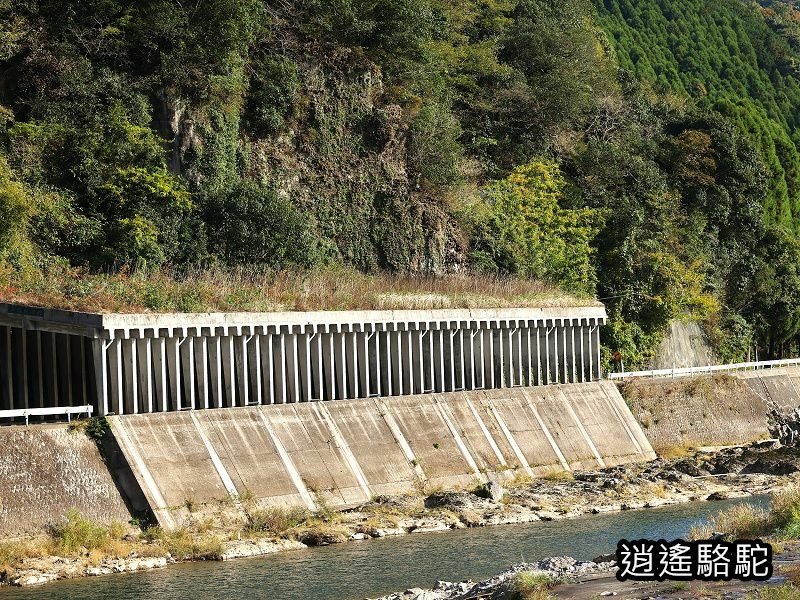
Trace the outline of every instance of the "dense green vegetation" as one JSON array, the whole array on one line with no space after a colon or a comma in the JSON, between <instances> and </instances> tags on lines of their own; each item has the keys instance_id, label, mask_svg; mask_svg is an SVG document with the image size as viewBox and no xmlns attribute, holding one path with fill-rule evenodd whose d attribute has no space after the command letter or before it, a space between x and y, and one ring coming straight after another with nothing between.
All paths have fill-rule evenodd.
<instances>
[{"instance_id":1,"label":"dense green vegetation","mask_svg":"<svg viewBox=\"0 0 800 600\"><path fill-rule=\"evenodd\" d=\"M369 273L439 274L457 272L539 279L604 299L612 316L605 338L609 348L623 351L628 365L646 363L670 319L687 315L704 321L722 359L741 359L755 342L774 356L788 351L800 332L800 87L796 69L800 55L800 21L791 3L693 0L307 0L222 0L194 2L99 0L76 2L0 0L0 287L4 296L95 295L101 281L135 271L139 287L172 289L163 280L245 267L253 272L344 265ZM167 305L191 308L199 303L181 300ZM156 293L149 309L165 306Z\"/></svg>"},{"instance_id":2,"label":"dense green vegetation","mask_svg":"<svg viewBox=\"0 0 800 600\"><path fill-rule=\"evenodd\" d=\"M795 65L796 56L785 38L774 33L766 21L740 0L726 0L711 3L704 0L663 0L651 2L631 2L627 0L599 0L601 23L613 41L620 67L660 92L695 98L697 105L725 116L747 135L757 149L770 174L769 191L764 200L767 219L794 231L800 226L800 156L798 152L800 113L800 88Z\"/></svg>"}]
</instances>

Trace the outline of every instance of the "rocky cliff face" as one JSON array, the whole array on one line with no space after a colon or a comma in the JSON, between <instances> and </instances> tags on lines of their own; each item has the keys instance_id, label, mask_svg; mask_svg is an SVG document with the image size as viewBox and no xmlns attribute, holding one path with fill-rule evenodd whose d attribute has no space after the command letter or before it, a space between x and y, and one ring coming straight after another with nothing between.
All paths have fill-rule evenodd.
<instances>
[{"instance_id":1,"label":"rocky cliff face","mask_svg":"<svg viewBox=\"0 0 800 600\"><path fill-rule=\"evenodd\" d=\"M465 245L459 225L444 205L440 193L425 189L408 165L409 125L401 107L387 99L379 66L347 56L308 57L296 63L295 86L285 92L286 114L277 118L281 125L274 128L253 122L256 109L249 107L223 115L192 107L188 101L169 97L165 91L158 99L154 126L169 147L171 171L184 174L191 186L208 186L216 176L224 186L226 168L258 181L312 216L314 233L321 242L323 256L369 271L387 269L405 272L441 273L457 270L465 263Z\"/></svg>"}]
</instances>

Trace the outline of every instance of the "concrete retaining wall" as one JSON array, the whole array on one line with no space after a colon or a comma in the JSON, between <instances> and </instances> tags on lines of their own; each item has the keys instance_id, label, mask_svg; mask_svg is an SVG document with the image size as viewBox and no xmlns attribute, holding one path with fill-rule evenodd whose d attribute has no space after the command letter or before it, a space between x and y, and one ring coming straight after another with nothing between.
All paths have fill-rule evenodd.
<instances>
[{"instance_id":1,"label":"concrete retaining wall","mask_svg":"<svg viewBox=\"0 0 800 600\"><path fill-rule=\"evenodd\" d=\"M37 425L28 427L0 427L0 533L0 537L9 537L39 531L63 518L68 509L75 508L89 518L105 522L116 521L127 522L131 517L95 444L82 431L70 432L66 425Z\"/></svg>"},{"instance_id":2,"label":"concrete retaining wall","mask_svg":"<svg viewBox=\"0 0 800 600\"><path fill-rule=\"evenodd\" d=\"M675 379L646 379L630 380L621 384L622 394L655 450L662 453L678 446L719 445L740 444L771 437L767 427L767 413L771 402L793 408L800 405L800 369L792 367L766 370L740 372L733 375L698 376Z\"/></svg>"},{"instance_id":3,"label":"concrete retaining wall","mask_svg":"<svg viewBox=\"0 0 800 600\"><path fill-rule=\"evenodd\" d=\"M426 485L450 487L469 486L492 477L511 478L518 472L536 476L567 469L589 469L655 458L651 447L613 383L590 383L568 385L265 406L242 407L219 410L110 417L113 433L161 525L174 528L186 518L186 503L197 505L233 497L249 496L270 505L305 505L313 509L321 497L331 506L344 507L369 500L373 495L410 492Z\"/></svg>"}]
</instances>

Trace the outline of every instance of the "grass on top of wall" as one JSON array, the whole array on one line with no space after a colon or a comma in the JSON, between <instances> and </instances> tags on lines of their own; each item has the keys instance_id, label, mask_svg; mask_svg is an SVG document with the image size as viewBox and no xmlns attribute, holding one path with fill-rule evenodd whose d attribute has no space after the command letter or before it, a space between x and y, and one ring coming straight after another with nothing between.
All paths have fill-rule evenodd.
<instances>
[{"instance_id":1,"label":"grass on top of wall","mask_svg":"<svg viewBox=\"0 0 800 600\"><path fill-rule=\"evenodd\" d=\"M181 273L165 270L153 272L130 272L125 270L115 273L95 274L82 269L55 264L43 270L24 272L0 269L0 301L79 311L136 313L141 312L225 312L242 311L263 312L319 310L363 310L587 306L597 304L592 298L569 295L546 283L524 280L471 275L453 275L434 277L385 274L365 274L346 267L331 267L309 271L271 271L212 268L191 270Z\"/></svg>"}]
</instances>

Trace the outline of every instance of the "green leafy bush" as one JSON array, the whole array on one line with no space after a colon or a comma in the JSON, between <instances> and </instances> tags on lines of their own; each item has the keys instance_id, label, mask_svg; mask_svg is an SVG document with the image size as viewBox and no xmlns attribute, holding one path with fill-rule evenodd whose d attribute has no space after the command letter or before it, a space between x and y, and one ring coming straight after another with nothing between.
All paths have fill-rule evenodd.
<instances>
[{"instance_id":1,"label":"green leafy bush","mask_svg":"<svg viewBox=\"0 0 800 600\"><path fill-rule=\"evenodd\" d=\"M593 289L596 277L591 258L593 251L590 244L600 227L600 214L590 209L564 209L559 204L565 181L557 165L549 162L533 162L516 169L505 179L490 185L485 189L483 213L477 217L472 245L472 258L478 265L501 272L554 282L572 291L585 292Z\"/></svg>"},{"instance_id":2,"label":"green leafy bush","mask_svg":"<svg viewBox=\"0 0 800 600\"><path fill-rule=\"evenodd\" d=\"M224 260L230 265L248 265L255 264L279 268L290 266L312 266L317 260L315 243L308 218L289 201L281 198L272 190L244 181L213 204L214 208L210 220L213 225L210 235Z\"/></svg>"}]
</instances>

